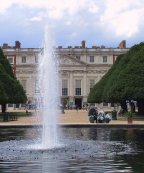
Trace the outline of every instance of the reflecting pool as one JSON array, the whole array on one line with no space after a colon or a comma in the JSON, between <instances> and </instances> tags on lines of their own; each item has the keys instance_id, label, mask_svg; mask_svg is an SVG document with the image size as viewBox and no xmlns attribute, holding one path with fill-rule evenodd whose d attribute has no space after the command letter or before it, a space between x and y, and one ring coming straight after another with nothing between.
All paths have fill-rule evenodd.
<instances>
[{"instance_id":1,"label":"reflecting pool","mask_svg":"<svg viewBox=\"0 0 144 173\"><path fill-rule=\"evenodd\" d=\"M39 144L39 129L35 128L4 128L0 130L0 173L72 173L76 172L81 173L92 173L90 172L99 173L143 173L144 171L144 129L124 129L102 128L61 128L63 136L61 139L60 144L57 148L53 148L46 150L42 150L38 148Z\"/></svg>"}]
</instances>

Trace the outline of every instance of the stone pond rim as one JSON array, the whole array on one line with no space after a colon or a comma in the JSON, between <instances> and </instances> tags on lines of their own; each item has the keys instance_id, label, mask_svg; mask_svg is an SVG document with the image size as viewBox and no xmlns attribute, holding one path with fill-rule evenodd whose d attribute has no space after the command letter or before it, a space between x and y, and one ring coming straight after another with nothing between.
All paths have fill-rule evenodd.
<instances>
[{"instance_id":1,"label":"stone pond rim","mask_svg":"<svg viewBox=\"0 0 144 173\"><path fill-rule=\"evenodd\" d=\"M59 124L56 126L63 128L144 128L144 124ZM24 125L14 124L13 125L1 124L0 126L1 130L3 128L41 128L42 126L43 125L38 125L36 124L37 125L32 124L34 125L26 125L28 124Z\"/></svg>"}]
</instances>

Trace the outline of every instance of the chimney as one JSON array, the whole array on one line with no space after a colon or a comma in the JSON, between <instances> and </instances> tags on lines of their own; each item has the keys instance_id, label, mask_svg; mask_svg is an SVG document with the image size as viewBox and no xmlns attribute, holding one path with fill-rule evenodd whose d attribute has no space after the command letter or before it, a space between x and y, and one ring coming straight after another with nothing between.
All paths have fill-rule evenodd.
<instances>
[{"instance_id":1,"label":"chimney","mask_svg":"<svg viewBox=\"0 0 144 173\"><path fill-rule=\"evenodd\" d=\"M15 48L19 48L17 49L21 48L21 43L19 41L15 41Z\"/></svg>"},{"instance_id":2,"label":"chimney","mask_svg":"<svg viewBox=\"0 0 144 173\"><path fill-rule=\"evenodd\" d=\"M82 40L84 41L81 42L82 48L86 48L86 41Z\"/></svg>"},{"instance_id":3,"label":"chimney","mask_svg":"<svg viewBox=\"0 0 144 173\"><path fill-rule=\"evenodd\" d=\"M119 47L121 49L125 49L126 47L126 41L124 40L120 42Z\"/></svg>"},{"instance_id":4,"label":"chimney","mask_svg":"<svg viewBox=\"0 0 144 173\"><path fill-rule=\"evenodd\" d=\"M8 44L7 43L3 43L3 44L2 48L5 49L7 49L8 48Z\"/></svg>"}]
</instances>

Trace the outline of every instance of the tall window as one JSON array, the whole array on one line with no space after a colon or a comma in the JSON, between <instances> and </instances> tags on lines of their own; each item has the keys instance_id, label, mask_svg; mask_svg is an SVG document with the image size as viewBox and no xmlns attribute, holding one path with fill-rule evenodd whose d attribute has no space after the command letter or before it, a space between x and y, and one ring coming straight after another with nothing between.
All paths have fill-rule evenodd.
<instances>
[{"instance_id":1,"label":"tall window","mask_svg":"<svg viewBox=\"0 0 144 173\"><path fill-rule=\"evenodd\" d=\"M111 107L114 107L114 103L111 103Z\"/></svg>"},{"instance_id":2,"label":"tall window","mask_svg":"<svg viewBox=\"0 0 144 173\"><path fill-rule=\"evenodd\" d=\"M90 79L90 92L93 87L95 83L95 80L94 79Z\"/></svg>"},{"instance_id":3,"label":"tall window","mask_svg":"<svg viewBox=\"0 0 144 173\"><path fill-rule=\"evenodd\" d=\"M91 63L94 62L94 56L90 56L90 61Z\"/></svg>"},{"instance_id":4,"label":"tall window","mask_svg":"<svg viewBox=\"0 0 144 173\"><path fill-rule=\"evenodd\" d=\"M22 63L26 63L26 56L23 56L22 59Z\"/></svg>"},{"instance_id":5,"label":"tall window","mask_svg":"<svg viewBox=\"0 0 144 173\"><path fill-rule=\"evenodd\" d=\"M66 80L62 80L62 96L67 96L68 94L68 81Z\"/></svg>"},{"instance_id":6,"label":"tall window","mask_svg":"<svg viewBox=\"0 0 144 173\"><path fill-rule=\"evenodd\" d=\"M107 56L103 56L103 63L107 63Z\"/></svg>"},{"instance_id":7,"label":"tall window","mask_svg":"<svg viewBox=\"0 0 144 173\"><path fill-rule=\"evenodd\" d=\"M80 60L80 56L76 56L76 59Z\"/></svg>"},{"instance_id":8,"label":"tall window","mask_svg":"<svg viewBox=\"0 0 144 173\"><path fill-rule=\"evenodd\" d=\"M13 64L13 57L7 57L8 60L10 64Z\"/></svg>"},{"instance_id":9,"label":"tall window","mask_svg":"<svg viewBox=\"0 0 144 173\"><path fill-rule=\"evenodd\" d=\"M35 82L35 93L40 93L39 85L39 81L37 79Z\"/></svg>"},{"instance_id":10,"label":"tall window","mask_svg":"<svg viewBox=\"0 0 144 173\"><path fill-rule=\"evenodd\" d=\"M35 56L35 63L38 63L38 56Z\"/></svg>"},{"instance_id":11,"label":"tall window","mask_svg":"<svg viewBox=\"0 0 144 173\"><path fill-rule=\"evenodd\" d=\"M113 55L113 64L114 64L118 56L117 55Z\"/></svg>"},{"instance_id":12,"label":"tall window","mask_svg":"<svg viewBox=\"0 0 144 173\"><path fill-rule=\"evenodd\" d=\"M8 104L8 107L13 107L13 104Z\"/></svg>"},{"instance_id":13,"label":"tall window","mask_svg":"<svg viewBox=\"0 0 144 173\"><path fill-rule=\"evenodd\" d=\"M81 80L76 80L75 83L75 95L80 96L81 96Z\"/></svg>"},{"instance_id":14,"label":"tall window","mask_svg":"<svg viewBox=\"0 0 144 173\"><path fill-rule=\"evenodd\" d=\"M103 103L103 106L108 106L108 103Z\"/></svg>"},{"instance_id":15,"label":"tall window","mask_svg":"<svg viewBox=\"0 0 144 173\"><path fill-rule=\"evenodd\" d=\"M22 84L24 90L26 91L26 80L21 80L21 84Z\"/></svg>"}]
</instances>

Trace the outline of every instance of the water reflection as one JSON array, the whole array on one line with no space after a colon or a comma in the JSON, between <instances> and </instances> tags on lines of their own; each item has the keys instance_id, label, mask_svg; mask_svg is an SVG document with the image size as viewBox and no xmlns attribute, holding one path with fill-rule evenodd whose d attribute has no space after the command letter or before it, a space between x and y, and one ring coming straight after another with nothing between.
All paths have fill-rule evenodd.
<instances>
[{"instance_id":1,"label":"water reflection","mask_svg":"<svg viewBox=\"0 0 144 173\"><path fill-rule=\"evenodd\" d=\"M144 129L109 129L81 128L62 128L64 136L61 140L62 146L58 148L51 150L37 150L25 149L27 146L32 144L34 139L38 136L39 129L1 129L0 134L0 149L0 172L3 173L11 172L12 173L57 173L70 173L77 172L82 173L86 172L105 173L117 173L121 172L138 173L144 173L144 166L143 162L144 154L144 146L143 141L144 133Z\"/></svg>"}]
</instances>

